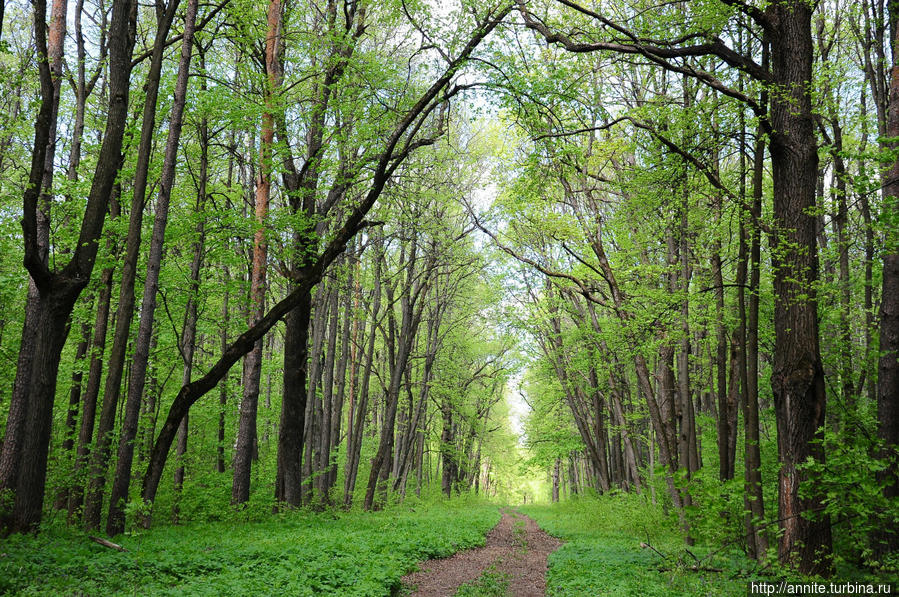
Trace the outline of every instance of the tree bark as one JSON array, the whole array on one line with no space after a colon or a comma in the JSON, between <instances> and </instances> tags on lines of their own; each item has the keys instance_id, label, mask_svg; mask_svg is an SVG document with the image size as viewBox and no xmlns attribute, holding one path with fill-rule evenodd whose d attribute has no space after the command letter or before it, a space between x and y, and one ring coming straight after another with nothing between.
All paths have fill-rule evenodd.
<instances>
[{"instance_id":1,"label":"tree bark","mask_svg":"<svg viewBox=\"0 0 899 597\"><path fill-rule=\"evenodd\" d=\"M358 471L365 417L368 407L369 388L374 356L376 335L381 302L381 294L382 258L381 249L382 245L380 237L375 237L374 274L370 320L371 324L365 355L365 359L357 404L355 408L355 419L352 430L347 442L347 461L345 468L344 506L348 509L351 505Z\"/></svg>"},{"instance_id":2,"label":"tree bark","mask_svg":"<svg viewBox=\"0 0 899 597\"><path fill-rule=\"evenodd\" d=\"M744 426L744 494L745 526L747 530L751 555L758 559L764 558L768 548L767 535L758 527L765 519L761 472L758 387L759 371L759 323L761 240L761 231L757 224L750 227L748 302L748 313L743 316L745 310L744 293L740 291L741 320L746 320L746 355L745 392L743 404ZM751 214L754 222L758 222L762 214L762 207L765 141L760 129L757 134L753 157L752 197Z\"/></svg>"},{"instance_id":3,"label":"tree bark","mask_svg":"<svg viewBox=\"0 0 899 597\"><path fill-rule=\"evenodd\" d=\"M825 422L826 400L823 370L820 353L815 291L818 274L816 223L814 215L816 176L818 160L809 86L812 72L811 6L799 0L771 4L765 11L776 28L771 37L771 71L777 91L771 95L771 121L770 151L772 159L775 229L772 240L775 340L772 379L778 434L778 448L781 465L778 484L779 506L778 516L783 533L778 547L782 563L796 565L803 574L827 574L832 570L830 521L821 512L823 505L820 495L800 496L799 487L809 479L797 467L810 458L822 463L824 458L819 431Z\"/></svg>"},{"instance_id":4,"label":"tree bark","mask_svg":"<svg viewBox=\"0 0 899 597\"><path fill-rule=\"evenodd\" d=\"M61 90L64 43L66 32L67 0L53 0L50 22L45 31L46 1L35 5L35 38L39 59L46 62L39 67L41 99L41 107L35 127L35 145L32 152L32 163L29 184L34 185L35 199L37 203L35 218L36 252L43 268L49 268L50 234L50 199L54 170L59 103ZM25 308L25 316L5 435L0 454L0 491L14 487L21 462L23 449L27 439L23 438L31 397L34 356L38 349L36 343L40 333L37 326L41 316L38 311L41 293L35 280L30 277Z\"/></svg>"},{"instance_id":5,"label":"tree bark","mask_svg":"<svg viewBox=\"0 0 899 597\"><path fill-rule=\"evenodd\" d=\"M265 42L265 63L268 79L265 94L266 109L263 114L260 144L259 166L255 197L255 209L256 229L254 243L250 295L250 327L254 326L263 318L265 311L267 244L265 227L268 214L272 167L275 117L274 112L274 93L280 81L280 56L282 17L281 0L270 0L267 11L267 32ZM262 353L262 339L260 336L245 359L243 396L240 406L239 426L233 464L234 471L231 500L232 504L240 505L248 502L250 493L250 475L257 438L256 425Z\"/></svg>"},{"instance_id":6,"label":"tree bark","mask_svg":"<svg viewBox=\"0 0 899 597\"><path fill-rule=\"evenodd\" d=\"M42 365L31 370L29 406L23 428L22 443L15 486L15 501L11 520L0 523L7 530L23 532L34 528L40 521L45 487L47 458L58 367L67 331L67 322L77 298L88 282L96 257L110 195L118 169L127 114L131 51L133 47L136 12L129 0L114 2L109 37L109 104L105 131L83 217L77 245L68 264L61 271L51 271L42 258L38 240L37 208L51 127L53 87L44 28L46 5L43 0L34 2L35 28L41 85L41 108L36 122L30 182L23 196L23 236L25 248L25 264L40 294L32 362Z\"/></svg>"},{"instance_id":7,"label":"tree bark","mask_svg":"<svg viewBox=\"0 0 899 597\"><path fill-rule=\"evenodd\" d=\"M198 4L198 0L188 0L184 23L183 40L160 182L160 190L156 204L156 210L148 257L137 338L135 342L130 381L120 435L115 475L111 491L106 531L110 537L124 532L125 524L124 504L127 500L130 483L135 439L139 422L140 408L145 386L147 368L156 307L164 240L172 188L174 183L177 154L181 134Z\"/></svg>"},{"instance_id":8,"label":"tree bark","mask_svg":"<svg viewBox=\"0 0 899 597\"><path fill-rule=\"evenodd\" d=\"M392 467L391 458L395 440L394 429L398 405L401 381L405 372L423 312L423 298L427 293L434 256L429 256L421 271L417 271L416 265L418 261L416 240L413 239L406 268L406 278L400 298L401 321L397 336L397 345L395 358L391 364L390 380L386 397L385 414L378 449L373 460L363 507L367 510L378 509L383 502L386 485ZM380 494L376 499L376 493Z\"/></svg>"},{"instance_id":9,"label":"tree bark","mask_svg":"<svg viewBox=\"0 0 899 597\"><path fill-rule=\"evenodd\" d=\"M188 301L186 306L180 342L183 361L182 386L190 383L193 368L196 343L196 334L201 273L205 248L205 214L207 193L209 133L207 117L203 116L198 127L200 155L199 178L197 182L197 196L195 208L201 219L196 226L197 237L193 244L193 253L190 272ZM174 478L174 486L176 497L173 507L173 522L178 522L180 496L185 477L185 465L184 460L188 446L189 417L185 416L179 427L176 450L177 466ZM198 45L201 72L206 70L205 57L203 47ZM200 88L206 92L206 83L204 78ZM183 43L187 43L186 29Z\"/></svg>"},{"instance_id":10,"label":"tree bark","mask_svg":"<svg viewBox=\"0 0 899 597\"><path fill-rule=\"evenodd\" d=\"M172 0L164 13L158 15L157 27L150 67L146 81L141 131L134 177L131 211L120 285L119 298L115 319L116 323L108 361L103 398L95 445L91 458L90 477L84 512L84 527L89 530L99 529L102 514L103 494L106 478L106 473L125 365L128 343L131 338L131 324L134 312L136 271L140 252L142 224L155 124L155 118L165 42L178 2Z\"/></svg>"},{"instance_id":11,"label":"tree bark","mask_svg":"<svg viewBox=\"0 0 899 597\"><path fill-rule=\"evenodd\" d=\"M885 484L883 492L885 498L895 500L899 495L899 415L899 236L894 228L887 231L883 263L883 275L881 301L879 314L880 326L880 356L878 367L877 405L879 422L878 435L883 445L882 456L889 459L889 466L879 474L880 478ZM894 138L899 137L899 6L894 2L889 2L889 15L893 66L890 74L887 137ZM899 158L891 166L883 183L884 209L894 219L899 212ZM899 550L899 533L893 528L885 528L875 536L875 549L880 556ZM892 148L896 148L899 144L893 143Z\"/></svg>"},{"instance_id":12,"label":"tree bark","mask_svg":"<svg viewBox=\"0 0 899 597\"><path fill-rule=\"evenodd\" d=\"M114 272L113 267L107 267L100 273L100 288L91 346L91 357L87 382L82 401L82 410L75 461L73 467L73 484L69 491L68 510L68 521L70 525L80 518L84 499L84 474L89 460L90 450L96 418L96 408L103 370L103 355L105 350ZM114 221L120 217L120 207L118 199L121 192L120 186L116 183L110 202L110 216ZM116 253L116 242L111 239L106 242L112 253Z\"/></svg>"}]
</instances>

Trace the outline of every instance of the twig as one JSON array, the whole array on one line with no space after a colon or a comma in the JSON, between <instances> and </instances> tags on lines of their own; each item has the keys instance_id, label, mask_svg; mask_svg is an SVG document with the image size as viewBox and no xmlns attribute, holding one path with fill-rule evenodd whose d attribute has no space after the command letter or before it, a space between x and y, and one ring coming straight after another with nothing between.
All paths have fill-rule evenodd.
<instances>
[{"instance_id":1,"label":"twig","mask_svg":"<svg viewBox=\"0 0 899 597\"><path fill-rule=\"evenodd\" d=\"M665 560L669 560L668 556L667 556L654 547L650 544L645 542L640 542L640 547L644 549L648 548L655 552L656 553Z\"/></svg>"},{"instance_id":2,"label":"twig","mask_svg":"<svg viewBox=\"0 0 899 597\"><path fill-rule=\"evenodd\" d=\"M128 550L122 546L104 539L94 536L89 536L89 539L103 546L122 552L126 552Z\"/></svg>"}]
</instances>

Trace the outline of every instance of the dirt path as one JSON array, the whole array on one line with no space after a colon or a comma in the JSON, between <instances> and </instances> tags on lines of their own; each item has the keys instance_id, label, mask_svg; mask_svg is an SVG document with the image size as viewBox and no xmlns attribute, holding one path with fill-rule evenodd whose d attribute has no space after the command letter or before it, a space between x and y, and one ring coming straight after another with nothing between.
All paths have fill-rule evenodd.
<instances>
[{"instance_id":1,"label":"dirt path","mask_svg":"<svg viewBox=\"0 0 899 597\"><path fill-rule=\"evenodd\" d=\"M403 577L403 585L412 589L408 594L415 597L452 597L462 584L470 583L478 579L484 571L491 567L509 583L506 594L518 597L542 597L545 593L545 578L547 567L547 556L561 545L560 541L541 530L533 520L517 512L503 510L500 522L486 535L486 546L461 552L445 559L425 561L419 564L420 571Z\"/></svg>"}]
</instances>

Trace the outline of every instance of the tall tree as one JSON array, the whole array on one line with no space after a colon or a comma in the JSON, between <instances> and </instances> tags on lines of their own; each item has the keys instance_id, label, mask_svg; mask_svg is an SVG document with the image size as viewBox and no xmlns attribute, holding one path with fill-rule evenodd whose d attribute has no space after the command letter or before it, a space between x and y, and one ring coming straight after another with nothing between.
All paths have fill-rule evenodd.
<instances>
[{"instance_id":1,"label":"tall tree","mask_svg":"<svg viewBox=\"0 0 899 597\"><path fill-rule=\"evenodd\" d=\"M181 52L166 145L147 264L141 308L141 316L132 360L131 375L120 436L117 463L110 498L110 505L106 529L107 534L114 535L124 532L125 518L124 503L128 498L135 441L140 413L141 400L144 394L155 313L164 240L172 189L175 179L175 170L184 113L197 13L198 0L188 0L184 23Z\"/></svg>"},{"instance_id":2,"label":"tall tree","mask_svg":"<svg viewBox=\"0 0 899 597\"><path fill-rule=\"evenodd\" d=\"M880 474L884 484L884 497L895 500L899 495L899 392L899 237L896 226L888 227L883 260L883 279L880 312L880 356L878 370L877 408L879 423L878 435L883 444L884 455L889 459L889 466ZM889 85L889 100L887 120L887 137L894 139L899 137L899 5L891 0L888 4L888 17L893 67ZM883 184L884 214L888 221L895 222L899 209L899 157L890 167ZM899 549L899 532L885 529L877 539L878 550L881 554Z\"/></svg>"},{"instance_id":3,"label":"tall tree","mask_svg":"<svg viewBox=\"0 0 899 597\"><path fill-rule=\"evenodd\" d=\"M33 149L30 185L36 185L32 192L36 193L35 250L45 269L49 266L50 238L50 213L60 96L61 91L67 4L66 0L56 0L52 5L50 25L45 32L46 2L41 7L35 6L35 37L39 60L46 61L40 67L42 103L39 118L45 119L43 132L35 128L35 143L45 143L39 154L37 146ZM35 279L31 278L29 282L21 344L3 449L0 453L0 490L13 487L21 461L24 444L22 436L28 416L32 378L38 330L40 292ZM38 156L42 160L40 173L34 172ZM40 181L34 180L39 175Z\"/></svg>"},{"instance_id":4,"label":"tall tree","mask_svg":"<svg viewBox=\"0 0 899 597\"><path fill-rule=\"evenodd\" d=\"M813 6L800 0L788 0L767 4L763 9L738 1L727 2L761 29L770 41L770 69L735 51L713 30L695 30L679 40L659 40L650 32L647 36L586 7L568 1L562 3L607 29L609 39L580 41L551 28L531 14L522 1L518 6L527 26L548 40L576 53L608 51L645 56L666 70L691 76L721 93L747 103L766 126L770 139L774 193L774 228L771 237L775 300L775 348L772 377L781 467L779 474L779 519L782 532L779 548L780 561L797 566L803 573L826 573L830 571L831 538L829 518L822 514L821 495L800 493L800 486L807 482L807 475L798 466L809 458L822 463L824 456L820 442L815 442L825 421L826 401L823 369L820 352L815 290L818 276L815 206L818 158L810 93L813 56L811 21ZM690 58L710 55L776 89L768 112L753 99L723 83L718 77L689 63ZM720 10L732 10L722 2Z\"/></svg>"},{"instance_id":5,"label":"tall tree","mask_svg":"<svg viewBox=\"0 0 899 597\"><path fill-rule=\"evenodd\" d=\"M115 328L109 353L103 396L94 449L91 454L90 478L84 508L84 526L89 529L100 529L106 476L127 354L128 344L131 337L131 323L134 315L135 285L141 242L143 217L153 148L153 137L156 131L156 108L163 65L163 53L167 37L179 0L172 0L166 5L160 1L155 5L156 29L146 81L140 136L134 174L129 222L119 290L119 298L115 316Z\"/></svg>"},{"instance_id":6,"label":"tall tree","mask_svg":"<svg viewBox=\"0 0 899 597\"><path fill-rule=\"evenodd\" d=\"M347 245L359 231L369 225L365 218L383 191L388 180L410 154L420 147L434 143L434 138L424 136L428 124L433 122L432 116L439 105L463 90L464 86L452 85L460 69L468 62L479 45L497 26L511 10L511 6L502 5L489 8L477 16L475 27L468 33L458 53L450 58L444 69L417 98L390 129L372 160L371 178L361 199L349 213L314 260L295 278L296 287L283 299L274 305L259 322L252 326L231 344L204 376L182 387L171 406L153 448L144 478L142 496L145 502L153 502L171 445L181 420L195 402L216 385L239 358L248 352L256 341L299 304L306 293L321 280L326 268L345 250Z\"/></svg>"},{"instance_id":7,"label":"tall tree","mask_svg":"<svg viewBox=\"0 0 899 597\"><path fill-rule=\"evenodd\" d=\"M264 317L267 262L266 222L268 215L272 175L272 148L274 140L275 117L273 104L275 91L280 82L280 61L279 54L281 45L282 7L280 0L270 0L267 11L267 31L265 41L265 66L267 82L264 94L265 108L262 118L259 157L255 196L255 211L256 229L254 237L250 295L250 327L256 324ZM240 406L240 420L234 459L234 470L231 500L233 504L243 504L249 500L251 467L257 439L256 424L262 357L262 338L260 337L244 360L244 381L243 394Z\"/></svg>"},{"instance_id":8,"label":"tall tree","mask_svg":"<svg viewBox=\"0 0 899 597\"><path fill-rule=\"evenodd\" d=\"M11 520L3 522L4 529L25 532L40 521L43 502L54 398L61 353L67 336L69 316L79 295L88 283L96 257L110 197L121 159L121 150L126 121L130 86L131 56L135 38L136 4L128 0L118 0L113 3L108 39L109 71L106 127L82 220L77 244L68 263L60 269L51 269L42 257L38 239L38 202L43 189L41 184L53 122L53 77L50 66L45 26L46 3L41 0L34 3L34 22L41 87L41 107L36 123L29 183L23 198L23 235L25 251L24 263L39 292L34 346L30 361L42 365L31 369L28 404L21 441L20 456L16 459L15 504Z\"/></svg>"}]
</instances>

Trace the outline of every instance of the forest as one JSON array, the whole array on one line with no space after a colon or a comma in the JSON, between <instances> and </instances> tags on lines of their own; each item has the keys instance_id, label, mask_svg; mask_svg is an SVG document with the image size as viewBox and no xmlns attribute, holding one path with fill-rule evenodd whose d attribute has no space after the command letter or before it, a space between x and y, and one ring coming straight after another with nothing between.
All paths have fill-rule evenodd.
<instances>
[{"instance_id":1,"label":"forest","mask_svg":"<svg viewBox=\"0 0 899 597\"><path fill-rule=\"evenodd\" d=\"M745 594L754 581L851 581L898 589L899 543L899 2L889 0L149 0L10 0L0 10L0 594L52 594L653 595ZM491 543L503 528L521 550L480 565L473 577L441 592L408 575L422 562ZM528 549L541 557L532 594L515 584Z\"/></svg>"}]
</instances>

